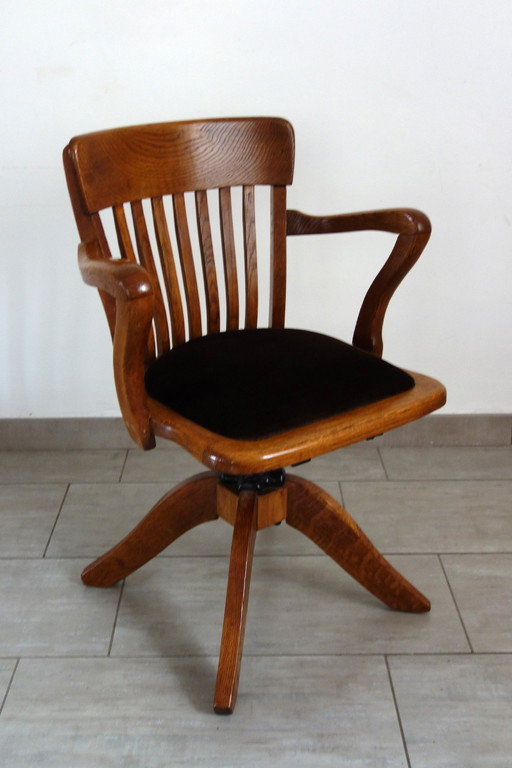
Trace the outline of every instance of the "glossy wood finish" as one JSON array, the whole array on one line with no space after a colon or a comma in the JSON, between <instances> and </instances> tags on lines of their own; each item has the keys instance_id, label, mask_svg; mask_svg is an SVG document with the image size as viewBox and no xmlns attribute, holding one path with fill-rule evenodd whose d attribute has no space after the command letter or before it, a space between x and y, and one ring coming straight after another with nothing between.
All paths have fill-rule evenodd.
<instances>
[{"instance_id":1,"label":"glossy wood finish","mask_svg":"<svg viewBox=\"0 0 512 768\"><path fill-rule=\"evenodd\" d=\"M430 601L411 584L382 556L344 508L314 483L295 475L288 475L285 487L262 496L246 491L237 496L222 486L218 487L218 514L234 526L227 594L214 706L217 714L232 714L235 705L240 673L255 538L257 530L285 519L287 523L308 537L366 589L392 609L409 612L421 613L430 611ZM268 518L262 519L262 509L269 511Z\"/></svg>"},{"instance_id":2,"label":"glossy wood finish","mask_svg":"<svg viewBox=\"0 0 512 768\"><path fill-rule=\"evenodd\" d=\"M160 262L162 268L163 280L166 291L167 305L169 309L170 323L173 346L184 343L186 338L183 307L175 261L162 197L155 197L151 202L155 234ZM167 320L161 292L157 286L155 298L155 325L161 329L160 333L165 334L166 342L162 347L162 353L169 348L169 333L167 327ZM152 284L158 286L156 268L151 270L154 277ZM149 246L151 261L155 261ZM144 226L147 233L147 228L144 221Z\"/></svg>"},{"instance_id":3,"label":"glossy wood finish","mask_svg":"<svg viewBox=\"0 0 512 768\"><path fill-rule=\"evenodd\" d=\"M372 416L372 408L316 425L309 430L297 430L265 444L264 450L247 443L239 445L209 434L146 397L143 379L147 363L173 345L224 328L236 328L240 325L239 295L231 188L240 185L242 194L245 327L257 326L259 299L255 214L255 184L268 184L271 189L271 241L270 324L279 328L285 325L286 268L286 236L374 229L399 234L394 249L369 289L361 307L354 333L354 345L381 355L383 316L394 290L418 258L429 237L430 223L423 213L407 209L377 211L321 217L286 210L286 185L292 179L294 141L291 126L283 120L264 118L162 124L101 132L72 139L64 153L67 181L82 241L79 263L85 281L99 288L114 339L115 380L126 426L135 442L146 450L154 445L154 434L177 441L209 467L229 472L254 472L299 461L367 437L381 412L374 434L401 425L443 405L445 393L441 384L419 376L415 392L392 401ZM218 265L212 243L212 217L206 188L218 188L220 230L226 301L222 312L220 306ZM112 206L121 260L112 259L99 213L100 206ZM193 190L203 288L200 292L185 194ZM163 279L161 288L141 198L150 197L158 260ZM130 228L123 205L130 203L136 245L130 240ZM169 216L175 226L176 250L171 241ZM172 197L172 211L166 210L162 195ZM205 318L200 307L204 300Z\"/></svg>"},{"instance_id":4,"label":"glossy wood finish","mask_svg":"<svg viewBox=\"0 0 512 768\"><path fill-rule=\"evenodd\" d=\"M271 262L271 273L273 277L271 284L270 304L271 310L270 323L272 327L285 327L286 287L286 188L274 185L271 192L272 196L271 203L271 229L272 235Z\"/></svg>"},{"instance_id":5,"label":"glossy wood finish","mask_svg":"<svg viewBox=\"0 0 512 768\"><path fill-rule=\"evenodd\" d=\"M381 555L344 508L323 490L310 481L295 475L289 475L287 479L288 503L286 522L308 537L364 587L392 609L411 612L425 612L430 610L430 601L412 585Z\"/></svg>"},{"instance_id":6,"label":"glossy wood finish","mask_svg":"<svg viewBox=\"0 0 512 768\"><path fill-rule=\"evenodd\" d=\"M231 189L228 187L219 189L219 211L225 284L227 311L226 330L236 330L239 326L239 292L234 236Z\"/></svg>"},{"instance_id":7,"label":"glossy wood finish","mask_svg":"<svg viewBox=\"0 0 512 768\"><path fill-rule=\"evenodd\" d=\"M420 374L410 372L415 380L415 387L404 393L373 404L278 435L256 441L242 441L223 437L208 431L166 408L152 398L148 398L148 405L156 434L178 443L205 465L217 471L232 474L242 474L268 471L295 464L396 428L421 417L442 406L446 398L446 391L438 381Z\"/></svg>"},{"instance_id":8,"label":"glossy wood finish","mask_svg":"<svg viewBox=\"0 0 512 768\"><path fill-rule=\"evenodd\" d=\"M287 495L287 488L283 487L272 491L274 492L260 495L256 495L255 502L256 506L257 530L261 530L281 522L286 519ZM236 522L239 503L239 497L232 491L219 482L217 489L217 510L218 516L230 524L234 526Z\"/></svg>"},{"instance_id":9,"label":"glossy wood finish","mask_svg":"<svg viewBox=\"0 0 512 768\"><path fill-rule=\"evenodd\" d=\"M257 511L256 494L244 490L238 498L238 505L233 533L227 589L224 620L214 701L214 709L217 714L232 714L236 702L239 680L246 620L253 558L257 527Z\"/></svg>"},{"instance_id":10,"label":"glossy wood finish","mask_svg":"<svg viewBox=\"0 0 512 768\"><path fill-rule=\"evenodd\" d=\"M255 189L258 184L270 186L272 231L268 248L272 265L270 285L270 324L283 327L286 286L286 186L293 179L294 133L288 122L275 118L253 118L169 123L105 131L74 138L63 153L68 186L82 243L79 262L84 280L100 291L114 341L117 389L127 427L136 444L146 449L153 446L156 427L148 417L147 398L140 399L146 365L170 347L207 333L258 325L259 311L258 258ZM232 193L241 194L241 231L244 271L243 282L238 280ZM121 348L134 335L139 339L147 333L143 351L137 342L138 365L125 364L134 355ZM104 209L111 209L118 243L107 242ZM210 205L208 190L218 190L218 211ZM214 218L220 234L219 255L213 238ZM123 304L143 295L147 298L128 309ZM222 307L218 283L224 282L226 299ZM245 318L240 318L240 294L244 294ZM133 267L129 271L118 268L129 263ZM197 259L194 252L196 240L200 251Z\"/></svg>"},{"instance_id":11,"label":"glossy wood finish","mask_svg":"<svg viewBox=\"0 0 512 768\"><path fill-rule=\"evenodd\" d=\"M255 195L254 185L244 185L243 190L243 226L244 248L245 280L245 295L246 301L245 328L256 328L258 315L258 278L255 221Z\"/></svg>"},{"instance_id":12,"label":"glossy wood finish","mask_svg":"<svg viewBox=\"0 0 512 768\"><path fill-rule=\"evenodd\" d=\"M128 432L139 447L153 448L157 436L177 442L213 472L199 475L168 493L127 537L83 571L84 583L105 587L129 575L190 528L220 515L234 526L224 622L214 705L218 713L232 713L236 701L256 531L284 519L315 542L362 585L392 608L417 612L429 610L429 602L384 559L341 506L313 484L291 475L284 488L262 497L245 491L238 497L219 484L215 473L250 474L282 468L406 424L444 405L445 388L436 380L414 373L415 387L400 395L263 440L245 441L228 439L200 427L146 396L144 376L150 362L170 348L200 335L230 329L258 327L260 310L256 186L270 187L270 326L284 328L287 266L286 237L373 229L397 234L394 248L367 292L355 326L353 344L380 356L382 352L382 324L391 295L422 252L430 233L430 223L423 213L407 209L377 211L321 217L286 210L286 187L293 179L294 133L288 122L273 117L168 123L105 131L74 138L63 152L66 177L80 237L79 264L84 281L99 290L113 339L115 380L119 401ZM108 242L104 209L110 209L117 242ZM233 214L240 208L240 229Z\"/></svg>"},{"instance_id":13,"label":"glossy wood finish","mask_svg":"<svg viewBox=\"0 0 512 768\"><path fill-rule=\"evenodd\" d=\"M287 185L292 182L294 142L293 130L287 121L276 118L198 120L128 127L97 132L72 139L67 150L71 161L78 174L84 212L91 214L103 209L138 199L149 199L164 195L199 190L247 185Z\"/></svg>"},{"instance_id":14,"label":"glossy wood finish","mask_svg":"<svg viewBox=\"0 0 512 768\"><path fill-rule=\"evenodd\" d=\"M98 587L108 587L125 578L161 552L174 541L189 530L202 523L217 519L216 504L216 488L218 480L214 473L206 472L197 475L180 484L161 498L134 529L120 542L102 556L86 567L82 574L82 579L85 584Z\"/></svg>"},{"instance_id":15,"label":"glossy wood finish","mask_svg":"<svg viewBox=\"0 0 512 768\"><path fill-rule=\"evenodd\" d=\"M430 236L431 228L429 220L422 212L412 209L396 209L321 217L307 215L296 211L287 211L287 231L289 235L304 235L334 233L344 233L353 231L376 230L398 234L398 238L390 255L368 290L361 306L353 336L354 345L381 356L383 350L382 329L386 310L393 293L420 256Z\"/></svg>"}]
</instances>

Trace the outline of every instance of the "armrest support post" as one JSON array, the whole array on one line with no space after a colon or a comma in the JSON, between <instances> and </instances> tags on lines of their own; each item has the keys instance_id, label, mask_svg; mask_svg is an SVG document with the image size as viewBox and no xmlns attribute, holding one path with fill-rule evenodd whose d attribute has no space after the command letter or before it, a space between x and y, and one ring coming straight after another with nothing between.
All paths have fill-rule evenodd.
<instances>
[{"instance_id":1,"label":"armrest support post","mask_svg":"<svg viewBox=\"0 0 512 768\"><path fill-rule=\"evenodd\" d=\"M96 241L79 244L78 255L80 271L85 283L98 289L104 305L113 338L113 358L116 389L124 420L131 437L139 447L147 449L154 447L155 440L150 420L144 381L145 366L148 359L151 328L154 315L154 298L150 279L146 271L138 264L120 259L115 260L102 257L100 244Z\"/></svg>"},{"instance_id":2,"label":"armrest support post","mask_svg":"<svg viewBox=\"0 0 512 768\"><path fill-rule=\"evenodd\" d=\"M320 217L307 215L295 210L287 211L287 235L323 234L370 230L375 230L393 233L398 235L392 252L370 286L361 305L353 336L354 345L380 356L383 350L382 329L385 313L390 300L397 287L420 256L430 236L431 228L429 220L422 212L412 209L391 209Z\"/></svg>"}]
</instances>

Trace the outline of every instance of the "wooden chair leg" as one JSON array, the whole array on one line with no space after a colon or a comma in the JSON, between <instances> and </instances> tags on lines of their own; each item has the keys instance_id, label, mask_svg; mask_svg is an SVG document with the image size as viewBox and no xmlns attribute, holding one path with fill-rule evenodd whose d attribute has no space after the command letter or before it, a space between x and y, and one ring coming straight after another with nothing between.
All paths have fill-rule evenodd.
<instances>
[{"instance_id":1,"label":"wooden chair leg","mask_svg":"<svg viewBox=\"0 0 512 768\"><path fill-rule=\"evenodd\" d=\"M214 711L218 714L231 714L234 709L237 695L249 594L254 548L257 529L257 498L255 492L243 491L238 498L238 505L232 540L225 609L214 703Z\"/></svg>"},{"instance_id":2,"label":"wooden chair leg","mask_svg":"<svg viewBox=\"0 0 512 768\"><path fill-rule=\"evenodd\" d=\"M101 587L108 587L127 576L157 555L171 543L184 533L201 523L217 519L216 504L216 489L219 476L211 471L198 474L178 485L159 500L135 528L120 542L84 569L81 580L87 585Z\"/></svg>"},{"instance_id":3,"label":"wooden chair leg","mask_svg":"<svg viewBox=\"0 0 512 768\"><path fill-rule=\"evenodd\" d=\"M391 565L378 551L343 507L318 486L296 475L287 475L288 496L287 523L307 536L364 587L392 609L414 612L426 612L430 610L430 601L423 595L398 572Z\"/></svg>"}]
</instances>

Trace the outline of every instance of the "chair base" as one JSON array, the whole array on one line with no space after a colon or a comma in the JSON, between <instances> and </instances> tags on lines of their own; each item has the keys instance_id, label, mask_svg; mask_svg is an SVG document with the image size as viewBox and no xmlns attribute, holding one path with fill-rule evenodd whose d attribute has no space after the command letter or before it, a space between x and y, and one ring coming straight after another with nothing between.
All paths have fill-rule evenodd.
<instances>
[{"instance_id":1,"label":"chair base","mask_svg":"<svg viewBox=\"0 0 512 768\"><path fill-rule=\"evenodd\" d=\"M205 472L194 476L167 493L123 540L88 566L82 573L82 581L89 586L108 587L123 579L157 555L182 534L199 524L221 517L233 525L233 533L224 618L213 710L218 714L231 714L235 706L238 688L256 531L284 520L309 538L366 589L392 609L411 612L428 612L431 603L382 556L340 503L336 501L314 483L293 474L287 475L283 486L263 494L255 489L242 488L238 494L222 483L216 473Z\"/></svg>"}]
</instances>

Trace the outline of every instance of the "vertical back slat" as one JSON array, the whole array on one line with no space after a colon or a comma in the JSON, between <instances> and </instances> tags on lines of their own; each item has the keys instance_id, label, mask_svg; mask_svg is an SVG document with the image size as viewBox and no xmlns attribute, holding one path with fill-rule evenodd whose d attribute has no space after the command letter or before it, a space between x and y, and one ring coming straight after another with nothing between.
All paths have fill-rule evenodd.
<instances>
[{"instance_id":1,"label":"vertical back slat","mask_svg":"<svg viewBox=\"0 0 512 768\"><path fill-rule=\"evenodd\" d=\"M207 333L220 332L219 296L209 214L207 193L204 189L195 193L197 221L206 302L207 320Z\"/></svg>"},{"instance_id":2,"label":"vertical back slat","mask_svg":"<svg viewBox=\"0 0 512 768\"><path fill-rule=\"evenodd\" d=\"M246 305L245 328L257 328L258 304L258 284L256 238L255 213L255 206L254 185L243 186L243 226L245 269Z\"/></svg>"},{"instance_id":3,"label":"vertical back slat","mask_svg":"<svg viewBox=\"0 0 512 768\"><path fill-rule=\"evenodd\" d=\"M286 186L276 186L271 188L271 253L270 276L270 315L269 322L271 327L284 328L285 320L286 285Z\"/></svg>"},{"instance_id":4,"label":"vertical back slat","mask_svg":"<svg viewBox=\"0 0 512 768\"><path fill-rule=\"evenodd\" d=\"M173 208L180 260L187 306L189 330L189 338L195 338L201 336L202 332L201 315L198 291L191 244L184 197L184 193L175 193L173 197Z\"/></svg>"},{"instance_id":5,"label":"vertical back slat","mask_svg":"<svg viewBox=\"0 0 512 768\"><path fill-rule=\"evenodd\" d=\"M223 259L226 296L226 326L227 330L239 329L239 300L236 258L231 197L231 191L229 187L219 188L219 203L220 225Z\"/></svg>"},{"instance_id":6,"label":"vertical back slat","mask_svg":"<svg viewBox=\"0 0 512 768\"><path fill-rule=\"evenodd\" d=\"M164 301L154 259L141 200L131 202L131 209L139 260L150 276L153 288L155 313L154 325L158 355L162 354L169 349L169 331Z\"/></svg>"},{"instance_id":7,"label":"vertical back slat","mask_svg":"<svg viewBox=\"0 0 512 768\"><path fill-rule=\"evenodd\" d=\"M136 258L128 226L123 205L117 205L112 208L113 212L116 232L120 251L122 258L135 262Z\"/></svg>"},{"instance_id":8,"label":"vertical back slat","mask_svg":"<svg viewBox=\"0 0 512 768\"><path fill-rule=\"evenodd\" d=\"M88 223L91 228L90 239L97 239L100 245L101 251L105 258L112 258L111 250L106 236L101 218L99 214L94 214ZM114 298L104 291L99 290L99 294L106 314L112 339L114 337L116 320L116 302Z\"/></svg>"},{"instance_id":9,"label":"vertical back slat","mask_svg":"<svg viewBox=\"0 0 512 768\"><path fill-rule=\"evenodd\" d=\"M115 226L119 248L122 258L132 262L136 262L136 257L123 205L117 205L112 208L113 211ZM149 359L154 358L157 345L157 337L153 326L148 335L148 355Z\"/></svg>"},{"instance_id":10,"label":"vertical back slat","mask_svg":"<svg viewBox=\"0 0 512 768\"><path fill-rule=\"evenodd\" d=\"M162 268L162 272L167 294L172 335L173 346L185 343L185 329L183 309L174 256L169 233L163 201L160 197L151 199L154 228Z\"/></svg>"}]
</instances>

